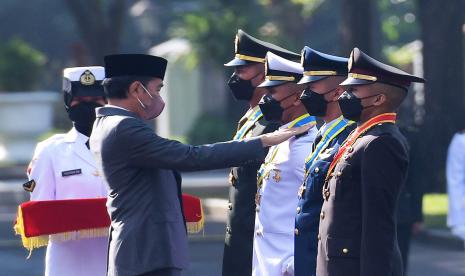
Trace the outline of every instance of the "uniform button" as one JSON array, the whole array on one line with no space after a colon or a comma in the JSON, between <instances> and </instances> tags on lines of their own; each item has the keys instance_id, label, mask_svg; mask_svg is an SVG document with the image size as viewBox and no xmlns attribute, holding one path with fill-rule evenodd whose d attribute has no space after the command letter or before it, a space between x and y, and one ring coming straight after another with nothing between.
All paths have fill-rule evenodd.
<instances>
[{"instance_id":1,"label":"uniform button","mask_svg":"<svg viewBox=\"0 0 465 276\"><path fill-rule=\"evenodd\" d=\"M257 236L262 236L262 231L261 230L257 230L256 233Z\"/></svg>"},{"instance_id":2,"label":"uniform button","mask_svg":"<svg viewBox=\"0 0 465 276\"><path fill-rule=\"evenodd\" d=\"M325 191L324 193L325 197L329 197L330 196L330 192L329 191Z\"/></svg>"},{"instance_id":3,"label":"uniform button","mask_svg":"<svg viewBox=\"0 0 465 276\"><path fill-rule=\"evenodd\" d=\"M258 206L256 206L255 211L258 213L260 211L260 207Z\"/></svg>"},{"instance_id":4,"label":"uniform button","mask_svg":"<svg viewBox=\"0 0 465 276\"><path fill-rule=\"evenodd\" d=\"M231 234L231 231L230 227L226 227L226 232L229 234Z\"/></svg>"},{"instance_id":5,"label":"uniform button","mask_svg":"<svg viewBox=\"0 0 465 276\"><path fill-rule=\"evenodd\" d=\"M348 254L349 250L346 248L345 248L342 250L343 254Z\"/></svg>"},{"instance_id":6,"label":"uniform button","mask_svg":"<svg viewBox=\"0 0 465 276\"><path fill-rule=\"evenodd\" d=\"M232 203L229 203L228 205L228 209L230 210L234 209L232 207Z\"/></svg>"},{"instance_id":7,"label":"uniform button","mask_svg":"<svg viewBox=\"0 0 465 276\"><path fill-rule=\"evenodd\" d=\"M339 170L336 174L337 177L340 177L342 174L341 170L340 172Z\"/></svg>"},{"instance_id":8,"label":"uniform button","mask_svg":"<svg viewBox=\"0 0 465 276\"><path fill-rule=\"evenodd\" d=\"M348 151L349 153L353 152L354 149L351 145L349 148L348 146Z\"/></svg>"},{"instance_id":9,"label":"uniform button","mask_svg":"<svg viewBox=\"0 0 465 276\"><path fill-rule=\"evenodd\" d=\"M318 173L320 169L317 167L316 167L314 171L316 173Z\"/></svg>"},{"instance_id":10,"label":"uniform button","mask_svg":"<svg viewBox=\"0 0 465 276\"><path fill-rule=\"evenodd\" d=\"M325 214L323 210L320 214L320 218L323 220L325 218Z\"/></svg>"},{"instance_id":11,"label":"uniform button","mask_svg":"<svg viewBox=\"0 0 465 276\"><path fill-rule=\"evenodd\" d=\"M299 233L299 231L296 227L295 229L295 235L297 236Z\"/></svg>"},{"instance_id":12,"label":"uniform button","mask_svg":"<svg viewBox=\"0 0 465 276\"><path fill-rule=\"evenodd\" d=\"M319 233L317 237L318 237L318 240L321 240L321 235Z\"/></svg>"},{"instance_id":13,"label":"uniform button","mask_svg":"<svg viewBox=\"0 0 465 276\"><path fill-rule=\"evenodd\" d=\"M301 210L301 207L297 207L297 214L300 214Z\"/></svg>"}]
</instances>

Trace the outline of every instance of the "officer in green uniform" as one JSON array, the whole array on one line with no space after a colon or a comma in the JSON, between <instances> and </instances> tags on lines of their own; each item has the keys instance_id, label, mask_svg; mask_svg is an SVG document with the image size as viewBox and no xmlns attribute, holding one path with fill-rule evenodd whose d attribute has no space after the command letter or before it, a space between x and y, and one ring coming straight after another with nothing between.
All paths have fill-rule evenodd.
<instances>
[{"instance_id":1,"label":"officer in green uniform","mask_svg":"<svg viewBox=\"0 0 465 276\"><path fill-rule=\"evenodd\" d=\"M264 81L265 73L265 58L268 51L272 52L290 60L300 60L300 55L277 46L260 40L238 29L235 42L235 57L224 66L233 67L235 71L227 83L235 99L247 101L249 106L248 110L238 123L238 127L233 139L238 140L253 137L276 130L280 125L268 122L264 119L257 103L267 91L266 88L258 88L257 86ZM262 161L245 166L232 168L229 176L230 190L229 202L228 206L229 210L226 231L223 261L223 275L239 276L251 275L255 216L255 197L257 190L257 171Z\"/></svg>"}]
</instances>

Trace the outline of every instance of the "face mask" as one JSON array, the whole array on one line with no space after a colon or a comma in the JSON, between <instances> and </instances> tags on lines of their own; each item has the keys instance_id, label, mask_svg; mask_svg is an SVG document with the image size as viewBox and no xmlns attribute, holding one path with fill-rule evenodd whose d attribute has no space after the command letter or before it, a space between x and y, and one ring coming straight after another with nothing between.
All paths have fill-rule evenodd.
<instances>
[{"instance_id":1,"label":"face mask","mask_svg":"<svg viewBox=\"0 0 465 276\"><path fill-rule=\"evenodd\" d=\"M258 76L258 75L249 80L244 80L240 78L239 77L235 72L230 78L228 82L228 85L234 98L237 100L243 100L248 101L252 98L255 88L252 84L252 79L253 79Z\"/></svg>"},{"instance_id":2,"label":"face mask","mask_svg":"<svg viewBox=\"0 0 465 276\"><path fill-rule=\"evenodd\" d=\"M81 102L73 106L68 109L68 115L72 122L73 121L74 126L79 132L88 137L90 137L91 131L92 131L92 127L96 117L95 108L103 106L95 102Z\"/></svg>"},{"instance_id":3,"label":"face mask","mask_svg":"<svg viewBox=\"0 0 465 276\"><path fill-rule=\"evenodd\" d=\"M281 107L281 102L288 98L292 96L294 96L294 94L289 95L279 101L273 98L271 94L267 94L263 96L258 105L264 117L267 121L271 121L278 122L282 120L282 116L285 109Z\"/></svg>"},{"instance_id":4,"label":"face mask","mask_svg":"<svg viewBox=\"0 0 465 276\"><path fill-rule=\"evenodd\" d=\"M159 116L163 110L165 106L165 103L162 98L158 95L155 97L152 96L145 87L145 86L141 84L141 86L151 99L151 104L148 106L144 105L136 95L136 97L139 103L146 113L147 117L147 118L144 119L150 120L155 118Z\"/></svg>"},{"instance_id":5,"label":"face mask","mask_svg":"<svg viewBox=\"0 0 465 276\"><path fill-rule=\"evenodd\" d=\"M343 117L349 120L356 121L360 121L360 118L363 110L369 107L373 106L374 105L367 106L363 106L361 102L364 99L372 97L379 95L380 94L365 97L363 98L358 98L350 91L345 91L338 99L338 103L340 107Z\"/></svg>"},{"instance_id":6,"label":"face mask","mask_svg":"<svg viewBox=\"0 0 465 276\"><path fill-rule=\"evenodd\" d=\"M329 102L325 100L324 95L328 94L336 89L332 89L322 94L317 93L309 88L308 88L303 91L303 93L300 98L301 101L305 107L308 113L313 116L317 116L321 117L325 115L326 115L327 106Z\"/></svg>"}]
</instances>

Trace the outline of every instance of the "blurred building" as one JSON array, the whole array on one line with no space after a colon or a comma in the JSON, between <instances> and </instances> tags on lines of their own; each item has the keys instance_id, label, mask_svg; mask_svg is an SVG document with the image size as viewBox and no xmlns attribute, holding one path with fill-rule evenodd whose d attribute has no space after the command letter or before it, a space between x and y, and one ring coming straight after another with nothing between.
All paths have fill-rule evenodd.
<instances>
[{"instance_id":1,"label":"blurred building","mask_svg":"<svg viewBox=\"0 0 465 276\"><path fill-rule=\"evenodd\" d=\"M198 118L205 113L209 114L224 115L226 110L227 94L225 87L224 72L201 61L193 69L188 66L189 57L192 53L192 47L189 41L179 38L175 38L156 45L149 50L149 54L165 57L169 61L164 82L165 85L161 92L162 96L166 103L165 110L156 120L156 130L157 134L165 137L185 137Z\"/></svg>"}]
</instances>

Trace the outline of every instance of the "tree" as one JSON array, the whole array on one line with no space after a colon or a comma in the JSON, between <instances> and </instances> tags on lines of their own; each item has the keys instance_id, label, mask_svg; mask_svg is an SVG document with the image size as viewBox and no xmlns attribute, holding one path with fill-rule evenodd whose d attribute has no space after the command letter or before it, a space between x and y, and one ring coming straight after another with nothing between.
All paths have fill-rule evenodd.
<instances>
[{"instance_id":1,"label":"tree","mask_svg":"<svg viewBox=\"0 0 465 276\"><path fill-rule=\"evenodd\" d=\"M77 23L77 27L87 48L93 62L98 64L102 62L104 55L118 52L121 40L123 27L127 14L127 0L94 0L90 2L86 0L65 0L69 10Z\"/></svg>"},{"instance_id":2,"label":"tree","mask_svg":"<svg viewBox=\"0 0 465 276\"><path fill-rule=\"evenodd\" d=\"M431 191L444 190L444 176L447 148L453 134L460 129L465 128L464 65L464 56L463 31L465 4L464 0L449 0L446 5L443 1L429 0L418 0L417 2L421 26L421 35L423 43L423 53L424 75L427 82L425 86L425 117L424 124L421 129L422 137L420 141L424 158L426 161L422 170L429 180L427 189Z\"/></svg>"},{"instance_id":3,"label":"tree","mask_svg":"<svg viewBox=\"0 0 465 276\"><path fill-rule=\"evenodd\" d=\"M366 53L370 55L377 56L378 52L373 49L373 47L375 40L377 29L372 27L377 25L377 20L376 22L377 15L375 2L370 0L343 0L341 4L341 23L340 28L342 44L341 45L343 53L349 54L354 47L357 47L361 49Z\"/></svg>"},{"instance_id":4,"label":"tree","mask_svg":"<svg viewBox=\"0 0 465 276\"><path fill-rule=\"evenodd\" d=\"M265 11L268 21L265 25L261 27L262 32L266 37L266 41L274 42L293 51L299 52L305 44L306 39L309 29L317 26L311 26L313 22L313 17L320 9L325 4L330 1L320 0L293 0L289 1L267 0L258 1L265 9Z\"/></svg>"}]
</instances>

